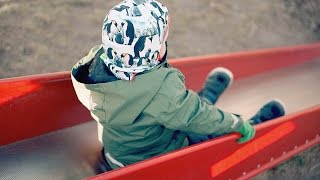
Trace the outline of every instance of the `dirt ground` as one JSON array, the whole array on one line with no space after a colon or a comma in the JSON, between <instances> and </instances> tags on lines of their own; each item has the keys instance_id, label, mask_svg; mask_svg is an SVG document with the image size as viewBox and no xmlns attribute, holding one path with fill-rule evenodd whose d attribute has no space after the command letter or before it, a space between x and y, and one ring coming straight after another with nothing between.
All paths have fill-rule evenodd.
<instances>
[{"instance_id":1,"label":"dirt ground","mask_svg":"<svg viewBox=\"0 0 320 180\"><path fill-rule=\"evenodd\" d=\"M199 1L191 0L162 0L161 2L169 8L171 20L171 30L169 38L169 58L221 53L301 44L320 41L320 0L270 0L266 1L258 0L203 0ZM36 0L0 0L0 78L12 77L25 75L70 70L73 65L95 45L101 43L101 28L104 17L110 8L120 1L94 0L56 0L52 1ZM319 177L319 146L309 151L316 155L311 157L305 153L286 164L278 167L255 178L258 179L311 179ZM303 171L298 166L306 164L301 161L308 161L310 165L309 169Z\"/></svg>"},{"instance_id":2,"label":"dirt ground","mask_svg":"<svg viewBox=\"0 0 320 180\"><path fill-rule=\"evenodd\" d=\"M256 0L203 0L199 1L189 0L163 0L162 2L169 8L172 24L169 39L169 58L239 51L262 48L266 48L307 43L316 41L320 39L320 0L270 0L266 1ZM0 78L51 72L69 70L75 62L88 52L90 48L101 42L101 28L103 19L110 8L119 1L113 1L97 0L93 1L87 0L56 0L52 1L36 0L0 0Z\"/></svg>"}]
</instances>

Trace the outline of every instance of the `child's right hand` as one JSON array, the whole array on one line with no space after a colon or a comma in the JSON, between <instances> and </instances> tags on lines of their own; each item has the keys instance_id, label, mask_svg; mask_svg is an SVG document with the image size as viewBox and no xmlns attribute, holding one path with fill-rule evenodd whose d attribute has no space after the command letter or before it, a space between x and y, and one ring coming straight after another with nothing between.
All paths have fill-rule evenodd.
<instances>
[{"instance_id":1,"label":"child's right hand","mask_svg":"<svg viewBox=\"0 0 320 180\"><path fill-rule=\"evenodd\" d=\"M253 138L255 134L255 130L253 126L247 121L243 121L243 124L239 131L240 134L242 134L242 136L237 142L241 144L242 143L248 142L249 141Z\"/></svg>"}]
</instances>

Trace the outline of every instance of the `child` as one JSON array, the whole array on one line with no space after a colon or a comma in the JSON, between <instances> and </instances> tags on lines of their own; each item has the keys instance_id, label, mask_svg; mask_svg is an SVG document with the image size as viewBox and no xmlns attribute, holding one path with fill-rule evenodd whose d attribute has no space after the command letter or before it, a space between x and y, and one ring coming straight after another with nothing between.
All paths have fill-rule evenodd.
<instances>
[{"instance_id":1,"label":"child","mask_svg":"<svg viewBox=\"0 0 320 180\"><path fill-rule=\"evenodd\" d=\"M217 136L232 132L239 132L243 136L237 141L241 143L246 142L253 138L255 130L247 121L243 121L239 116L219 110L213 106L224 90L231 84L232 78L231 72L221 68L216 69L212 71L199 95L191 90L187 90L184 84L184 77L179 70L173 68L168 64L166 43L170 25L167 7L154 0L126 0L114 7L105 18L102 31L102 44L93 48L88 55L79 61L72 69L72 81L78 97L84 106L90 110L92 117L99 123L98 134L104 148L104 156L108 164L114 169L121 167L168 152ZM273 101L266 105L264 110L258 113L253 120L257 122L277 117L284 114L284 110L280 103Z\"/></svg>"}]
</instances>

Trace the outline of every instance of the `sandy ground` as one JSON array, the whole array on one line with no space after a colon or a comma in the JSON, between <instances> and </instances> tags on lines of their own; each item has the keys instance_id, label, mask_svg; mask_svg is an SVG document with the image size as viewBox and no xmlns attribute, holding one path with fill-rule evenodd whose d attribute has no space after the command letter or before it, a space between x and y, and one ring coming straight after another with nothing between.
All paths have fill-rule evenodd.
<instances>
[{"instance_id":1,"label":"sandy ground","mask_svg":"<svg viewBox=\"0 0 320 180\"><path fill-rule=\"evenodd\" d=\"M191 0L161 0L169 8L172 26L169 38L169 57L171 58L230 52L301 44L320 41L320 0L270 0L266 1L258 0L203 0L199 1ZM0 0L0 78L68 70L95 45L101 43L101 28L104 17L110 8L119 1L93 0L56 0L52 1L36 0ZM319 160L313 161L319 158L319 146L309 151L315 156L310 156L305 153L289 162L255 178L257 179L311 179L319 177ZM310 169L302 168L305 162L311 163Z\"/></svg>"},{"instance_id":2,"label":"sandy ground","mask_svg":"<svg viewBox=\"0 0 320 180\"><path fill-rule=\"evenodd\" d=\"M256 0L203 0L199 1L189 0L163 0L162 2L169 8L172 23L169 41L169 57L171 58L238 51L301 44L320 40L320 0L270 0L266 1ZM36 0L0 0L0 78L10 77L33 74L69 70L75 62L87 53L90 48L101 42L101 28L104 17L110 8L119 1L113 1L97 0L93 1L87 0L56 0L52 1Z\"/></svg>"}]
</instances>

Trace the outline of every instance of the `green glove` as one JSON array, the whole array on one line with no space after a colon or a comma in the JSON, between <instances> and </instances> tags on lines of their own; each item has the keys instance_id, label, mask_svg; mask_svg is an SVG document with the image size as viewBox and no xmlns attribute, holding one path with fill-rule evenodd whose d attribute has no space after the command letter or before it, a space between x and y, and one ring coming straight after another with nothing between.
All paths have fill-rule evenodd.
<instances>
[{"instance_id":1,"label":"green glove","mask_svg":"<svg viewBox=\"0 0 320 180\"><path fill-rule=\"evenodd\" d=\"M240 134L242 134L242 136L237 142L241 144L242 143L246 142L250 140L254 137L255 133L255 130L253 126L247 121L243 121L243 124L239 131Z\"/></svg>"}]
</instances>

